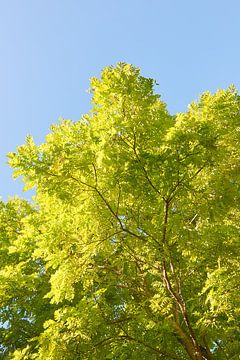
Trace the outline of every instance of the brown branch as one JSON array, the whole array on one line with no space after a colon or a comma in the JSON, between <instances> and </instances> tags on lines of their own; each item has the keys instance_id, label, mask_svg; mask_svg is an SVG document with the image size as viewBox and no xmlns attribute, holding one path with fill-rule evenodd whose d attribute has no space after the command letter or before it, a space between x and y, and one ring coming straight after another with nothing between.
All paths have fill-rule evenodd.
<instances>
[{"instance_id":1,"label":"brown branch","mask_svg":"<svg viewBox=\"0 0 240 360\"><path fill-rule=\"evenodd\" d=\"M116 213L118 216L120 204L121 192L121 187L118 181L118 187L119 189L117 202Z\"/></svg>"},{"instance_id":2,"label":"brown branch","mask_svg":"<svg viewBox=\"0 0 240 360\"><path fill-rule=\"evenodd\" d=\"M198 354L202 354L198 344L192 327L189 320L187 312L185 303L181 295L178 290L178 288L176 292L173 288L170 280L168 276L166 262L165 258L164 257L162 269L163 277L163 283L165 287L175 301L183 317L183 319L187 328L188 329L192 344L195 350L196 354L196 359L198 359ZM166 246L167 244L167 234L168 216L171 199L167 199L169 200L165 200L165 209L163 226L162 241L163 245ZM203 359L201 358L199 357L199 359ZM195 359L195 357L192 358Z\"/></svg>"},{"instance_id":3,"label":"brown branch","mask_svg":"<svg viewBox=\"0 0 240 360\"><path fill-rule=\"evenodd\" d=\"M91 191L96 191L99 196L103 201L110 212L112 214L119 224L123 232L127 233L132 236L141 240L145 240L145 238L133 232L125 227L124 226L117 213L115 212L114 211L108 202L104 197L97 187L87 183L81 180L76 178L72 175L69 175L69 178L73 180L79 184L83 185L91 189ZM51 176L53 176L57 177L58 175L50 173L47 173Z\"/></svg>"},{"instance_id":4,"label":"brown branch","mask_svg":"<svg viewBox=\"0 0 240 360\"><path fill-rule=\"evenodd\" d=\"M203 166L198 169L190 179L191 180L195 178L204 168L206 165L205 163Z\"/></svg>"},{"instance_id":5,"label":"brown branch","mask_svg":"<svg viewBox=\"0 0 240 360\"><path fill-rule=\"evenodd\" d=\"M144 173L145 177L149 184L153 189L153 190L161 196L163 195L161 193L153 183L150 178L147 172L147 171L142 163L142 162L138 154L137 155L136 142L136 136L134 132L133 133L134 137L134 141L133 145L131 145L121 136L120 140L121 139L130 149L132 149L135 155L137 160L141 167Z\"/></svg>"},{"instance_id":6,"label":"brown branch","mask_svg":"<svg viewBox=\"0 0 240 360\"><path fill-rule=\"evenodd\" d=\"M177 338L180 343L185 349L188 354L189 354L190 358L194 360L196 359L195 354L195 349L193 345L191 340L187 334L186 336L186 334L178 323L172 320L170 320L170 322L177 335L178 335ZM202 358L200 359L202 360Z\"/></svg>"},{"instance_id":7,"label":"brown branch","mask_svg":"<svg viewBox=\"0 0 240 360\"><path fill-rule=\"evenodd\" d=\"M136 342L142 345L156 353L157 353L162 357L169 358L169 357L174 360L182 360L182 359L175 355L158 349L148 344L142 340L134 338L134 337L128 335L125 330L121 328L122 330L126 335L120 335L119 338L121 339L125 339L131 341Z\"/></svg>"},{"instance_id":8,"label":"brown branch","mask_svg":"<svg viewBox=\"0 0 240 360\"><path fill-rule=\"evenodd\" d=\"M138 154L137 155L136 142L136 136L134 132L134 143L133 150L137 160L139 163L145 175L145 177L147 180L149 184L157 194L159 194L162 198L162 194L161 193L156 187L153 183L148 175L147 171L142 163L140 158Z\"/></svg>"},{"instance_id":9,"label":"brown branch","mask_svg":"<svg viewBox=\"0 0 240 360\"><path fill-rule=\"evenodd\" d=\"M214 356L213 356L212 352L211 352L209 347L205 336L204 335L203 340L204 346L206 351L207 359L210 360L214 360ZM226 355L226 359L228 358Z\"/></svg>"},{"instance_id":10,"label":"brown branch","mask_svg":"<svg viewBox=\"0 0 240 360\"><path fill-rule=\"evenodd\" d=\"M93 168L94 170L95 182L95 186L96 188L98 184L98 180L96 168L94 163L92 163Z\"/></svg>"},{"instance_id":11,"label":"brown branch","mask_svg":"<svg viewBox=\"0 0 240 360\"><path fill-rule=\"evenodd\" d=\"M96 191L99 196L103 201L110 212L115 218L119 224L123 232L125 232L141 240L146 240L143 237L133 232L125 227L124 226L118 215L114 211L108 202L104 197L100 191L96 188L95 189Z\"/></svg>"}]
</instances>

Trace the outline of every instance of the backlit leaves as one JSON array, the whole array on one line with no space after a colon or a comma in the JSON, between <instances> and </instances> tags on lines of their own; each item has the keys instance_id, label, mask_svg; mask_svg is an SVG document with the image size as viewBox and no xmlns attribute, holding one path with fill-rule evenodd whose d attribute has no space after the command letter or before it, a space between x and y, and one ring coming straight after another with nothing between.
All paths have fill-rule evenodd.
<instances>
[{"instance_id":1,"label":"backlit leaves","mask_svg":"<svg viewBox=\"0 0 240 360\"><path fill-rule=\"evenodd\" d=\"M63 120L53 126L44 143L37 147L29 135L25 144L9 155L9 162L16 176L23 176L26 188L36 187L36 196L32 205L16 198L1 206L1 282L0 291L2 324L1 334L2 353L14 359L158 359L215 359L236 358L240 346L236 335L239 318L239 171L240 99L234 88L203 94L198 101L190 105L187 112L170 117L165 105L154 92L155 82L140 75L140 70L128 64L121 63L116 66L104 69L100 79L91 78L92 110L78 121Z\"/></svg>"}]
</instances>

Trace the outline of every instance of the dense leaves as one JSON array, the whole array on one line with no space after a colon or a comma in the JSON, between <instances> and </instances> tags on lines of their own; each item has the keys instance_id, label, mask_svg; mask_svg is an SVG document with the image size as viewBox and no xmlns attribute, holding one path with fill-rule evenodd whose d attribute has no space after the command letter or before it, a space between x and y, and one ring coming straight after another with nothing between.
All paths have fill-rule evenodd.
<instances>
[{"instance_id":1,"label":"dense leaves","mask_svg":"<svg viewBox=\"0 0 240 360\"><path fill-rule=\"evenodd\" d=\"M155 81L141 76L139 70L123 63L104 69L100 79L93 78L91 82L93 109L78 122L67 120L53 126L44 144L37 146L31 137L13 153L9 154L9 162L18 177L22 175L26 189L36 187L36 197L31 205L17 198L1 204L1 285L0 289L1 313L1 348L3 358L10 359L179 359L238 359L240 351L239 332L240 305L239 230L240 98L233 87L215 94L205 93L197 102L190 105L187 112L171 116L167 111L165 105L154 92Z\"/></svg>"}]
</instances>

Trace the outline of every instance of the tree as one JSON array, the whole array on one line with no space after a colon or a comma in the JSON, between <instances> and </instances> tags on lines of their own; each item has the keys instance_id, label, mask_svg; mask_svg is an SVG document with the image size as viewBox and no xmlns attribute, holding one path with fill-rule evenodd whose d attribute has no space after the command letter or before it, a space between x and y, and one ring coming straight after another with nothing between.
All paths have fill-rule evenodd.
<instances>
[{"instance_id":1,"label":"tree","mask_svg":"<svg viewBox=\"0 0 240 360\"><path fill-rule=\"evenodd\" d=\"M139 69L122 62L116 66L104 69L100 79L93 78L91 82L93 109L79 121L63 120L60 124L52 126L44 144L37 146L29 135L25 145L18 147L17 152L9 154L9 163L15 171L14 176L22 176L26 189L36 187L36 196L32 205L17 198L2 206L3 260L0 275L3 280L1 289L2 347L5 358L14 359L177 359L237 359L240 351L239 332L240 299L239 292L239 219L240 99L235 89L219 90L214 95L205 92L197 102L191 104L187 112L171 116L154 90L155 82L140 75Z\"/></svg>"}]
</instances>

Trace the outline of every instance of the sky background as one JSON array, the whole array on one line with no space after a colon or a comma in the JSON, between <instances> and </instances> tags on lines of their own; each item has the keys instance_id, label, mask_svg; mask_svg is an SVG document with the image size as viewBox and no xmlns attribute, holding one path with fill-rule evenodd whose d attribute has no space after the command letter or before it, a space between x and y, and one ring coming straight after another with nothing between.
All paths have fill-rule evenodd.
<instances>
[{"instance_id":1,"label":"sky background","mask_svg":"<svg viewBox=\"0 0 240 360\"><path fill-rule=\"evenodd\" d=\"M23 183L19 180L15 181L11 180L11 170L7 164L6 154L24 142L27 134L31 133L38 144L43 142L51 124L57 122L59 117L77 120L91 108L90 96L87 92L90 76L99 76L101 68L122 61L141 67L142 75L156 79L159 84L158 90L172 114L186 110L188 104L194 100L204 91L209 90L213 92L220 88L226 88L233 83L240 90L240 0L234 0L90 0L0 0L0 168L1 180L0 194L4 200L16 194L30 199L31 193L22 193Z\"/></svg>"}]
</instances>

